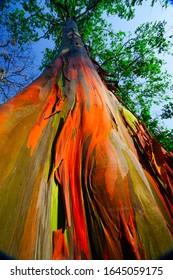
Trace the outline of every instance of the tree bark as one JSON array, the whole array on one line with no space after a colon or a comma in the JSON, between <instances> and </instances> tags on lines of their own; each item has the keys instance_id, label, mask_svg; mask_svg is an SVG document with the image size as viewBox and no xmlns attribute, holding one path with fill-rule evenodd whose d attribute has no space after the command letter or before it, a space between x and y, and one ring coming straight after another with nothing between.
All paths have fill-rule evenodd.
<instances>
[{"instance_id":1,"label":"tree bark","mask_svg":"<svg viewBox=\"0 0 173 280\"><path fill-rule=\"evenodd\" d=\"M64 24L62 42L55 61L44 71L42 75L23 91L0 107L0 113L0 156L0 248L5 252L18 259L156 259L173 248L172 231L173 226L172 217L173 155L165 151L156 140L152 138L145 126L109 91L99 76L83 45L76 23L73 19L68 19Z\"/></svg>"}]
</instances>

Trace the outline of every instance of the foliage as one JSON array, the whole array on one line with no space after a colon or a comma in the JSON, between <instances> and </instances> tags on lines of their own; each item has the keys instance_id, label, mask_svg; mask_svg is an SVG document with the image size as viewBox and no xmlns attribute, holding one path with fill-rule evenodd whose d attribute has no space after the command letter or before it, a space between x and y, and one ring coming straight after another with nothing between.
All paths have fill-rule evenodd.
<instances>
[{"instance_id":1,"label":"foliage","mask_svg":"<svg viewBox=\"0 0 173 280\"><path fill-rule=\"evenodd\" d=\"M141 5L143 2L143 0L132 0L131 3L133 5ZM165 6L167 7L169 0L161 0L160 2L162 5L162 7L166 7ZM151 6L155 6L153 5L158 1L156 0L152 0L151 5Z\"/></svg>"},{"instance_id":2,"label":"foliage","mask_svg":"<svg viewBox=\"0 0 173 280\"><path fill-rule=\"evenodd\" d=\"M78 22L79 27L81 33L87 37L87 35L92 33L92 29L95 24L99 24L103 13L108 16L111 15L117 15L121 18L128 19L133 19L135 10L133 6L135 3L131 4L128 0L124 1L120 1L116 0L113 1L109 0L82 0L78 1L74 0L73 1L67 0L63 2L58 0L53 0L35 1L31 0L27 1L21 0L20 1L14 0L10 0L6 3L12 3L13 11L9 13L5 13L7 25L12 29L13 33L17 39L21 44L29 40L38 41L41 37L51 39L56 42L56 46L60 44L61 32L61 25L63 21L69 17L75 17ZM40 29L43 31L40 37ZM106 20L104 20L104 24L106 24Z\"/></svg>"},{"instance_id":3,"label":"foliage","mask_svg":"<svg viewBox=\"0 0 173 280\"><path fill-rule=\"evenodd\" d=\"M122 91L119 93L124 102L134 111L140 115L142 109L145 105L149 110L154 103L158 104L162 99L167 100L169 97L167 92L171 86L171 80L172 76L162 69L164 61L156 56L157 53L162 54L168 53L172 45L171 41L165 38L165 28L166 22L160 22L148 23L143 24L136 29L134 37L131 33L127 38L126 33L121 31L115 34L111 32L111 39L110 48L106 48L102 51L100 50L98 55L95 53L99 58L99 62L113 78L107 80L111 82L116 80L120 86Z\"/></svg>"},{"instance_id":4,"label":"foliage","mask_svg":"<svg viewBox=\"0 0 173 280\"><path fill-rule=\"evenodd\" d=\"M162 110L162 115L161 115L163 119L168 119L173 117L173 103L171 101L167 104L165 104Z\"/></svg>"},{"instance_id":5,"label":"foliage","mask_svg":"<svg viewBox=\"0 0 173 280\"><path fill-rule=\"evenodd\" d=\"M162 127L158 129L155 128L154 135L155 135L157 139L164 148L168 151L172 152L173 150L173 129L166 129L163 127Z\"/></svg>"},{"instance_id":6,"label":"foliage","mask_svg":"<svg viewBox=\"0 0 173 280\"><path fill-rule=\"evenodd\" d=\"M173 129L170 130L165 128L163 125L161 125L158 119L159 118L152 118L150 110L145 106L142 111L141 114L141 118L149 130L152 136L155 137L166 150L172 152L173 150Z\"/></svg>"}]
</instances>

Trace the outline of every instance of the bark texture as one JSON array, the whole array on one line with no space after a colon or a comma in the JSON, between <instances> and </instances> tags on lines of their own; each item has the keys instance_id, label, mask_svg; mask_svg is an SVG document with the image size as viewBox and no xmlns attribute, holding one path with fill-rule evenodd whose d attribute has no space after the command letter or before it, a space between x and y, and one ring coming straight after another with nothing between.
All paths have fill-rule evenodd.
<instances>
[{"instance_id":1,"label":"bark texture","mask_svg":"<svg viewBox=\"0 0 173 280\"><path fill-rule=\"evenodd\" d=\"M172 214L173 206L173 154L166 152L150 134L143 123L136 118L105 85L98 74L82 43L75 21L69 18L64 24L62 44L55 60L43 73L38 79L16 96L1 106L0 113L0 249L18 259L153 259L158 258L173 248L172 232L173 228Z\"/></svg>"}]
</instances>

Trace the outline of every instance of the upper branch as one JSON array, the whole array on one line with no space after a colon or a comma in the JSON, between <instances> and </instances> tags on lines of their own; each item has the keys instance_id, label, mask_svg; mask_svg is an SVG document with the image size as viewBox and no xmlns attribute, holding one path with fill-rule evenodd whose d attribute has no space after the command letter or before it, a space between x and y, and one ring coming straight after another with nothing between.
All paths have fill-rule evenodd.
<instances>
[{"instance_id":1,"label":"upper branch","mask_svg":"<svg viewBox=\"0 0 173 280\"><path fill-rule=\"evenodd\" d=\"M54 0L50 0L50 1L55 7L59 8L58 11L59 11L61 15L63 20L65 21L68 16L67 7L66 7L62 4L58 2L58 3Z\"/></svg>"},{"instance_id":2,"label":"upper branch","mask_svg":"<svg viewBox=\"0 0 173 280\"><path fill-rule=\"evenodd\" d=\"M94 4L93 2L93 4L88 6L84 12L76 17L76 19L80 19L78 18L82 17L90 11L94 9L99 3L100 2L103 0L96 0Z\"/></svg>"}]
</instances>

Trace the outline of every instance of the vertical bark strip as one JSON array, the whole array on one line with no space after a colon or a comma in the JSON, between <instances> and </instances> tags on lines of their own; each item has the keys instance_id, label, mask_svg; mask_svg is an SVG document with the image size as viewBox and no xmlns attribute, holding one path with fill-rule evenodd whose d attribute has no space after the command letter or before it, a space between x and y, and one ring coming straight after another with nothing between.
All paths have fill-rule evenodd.
<instances>
[{"instance_id":1,"label":"vertical bark strip","mask_svg":"<svg viewBox=\"0 0 173 280\"><path fill-rule=\"evenodd\" d=\"M62 43L55 60L42 75L23 91L0 107L0 207L0 249L18 259L153 259L158 258L173 248L172 234L173 230L172 214L173 210L172 200L173 178L173 154L165 151L156 140L151 137L144 124L125 108L116 96L110 92L100 78L84 47L75 20L69 19L64 23Z\"/></svg>"}]
</instances>

